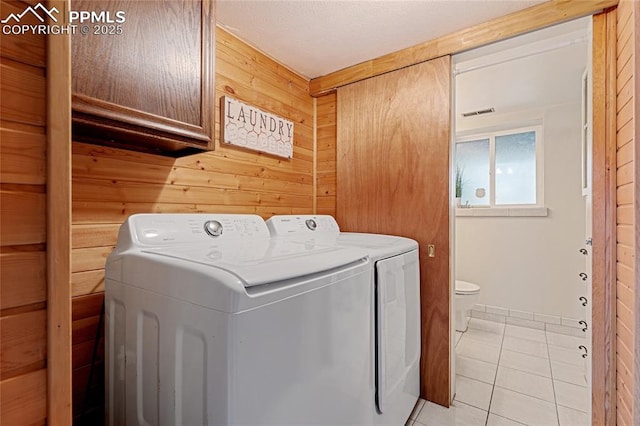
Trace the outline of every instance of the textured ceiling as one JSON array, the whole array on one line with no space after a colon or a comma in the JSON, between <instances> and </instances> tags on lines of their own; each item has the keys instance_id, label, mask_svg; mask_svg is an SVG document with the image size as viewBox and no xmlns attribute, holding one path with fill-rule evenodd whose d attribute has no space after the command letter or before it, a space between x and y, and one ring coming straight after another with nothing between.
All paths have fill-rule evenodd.
<instances>
[{"instance_id":1,"label":"textured ceiling","mask_svg":"<svg viewBox=\"0 0 640 426\"><path fill-rule=\"evenodd\" d=\"M216 19L220 25L243 40L308 78L318 77L382 55L412 46L539 3L545 0L413 0L322 0L217 0Z\"/></svg>"}]
</instances>

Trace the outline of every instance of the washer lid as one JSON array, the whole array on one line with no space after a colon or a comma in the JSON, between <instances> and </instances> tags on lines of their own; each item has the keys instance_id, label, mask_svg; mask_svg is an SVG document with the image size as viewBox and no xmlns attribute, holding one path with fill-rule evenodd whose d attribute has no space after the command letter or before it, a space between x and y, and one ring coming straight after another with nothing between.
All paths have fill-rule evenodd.
<instances>
[{"instance_id":1,"label":"washer lid","mask_svg":"<svg viewBox=\"0 0 640 426\"><path fill-rule=\"evenodd\" d=\"M277 240L254 240L235 243L182 246L178 247L146 249L141 250L145 253L160 255L189 262L193 262L207 265L228 271L241 279L246 287L272 283L290 279L299 278L341 267L360 260L366 257L366 253L359 249L317 244L307 241L296 241L284 239Z\"/></svg>"}]
</instances>

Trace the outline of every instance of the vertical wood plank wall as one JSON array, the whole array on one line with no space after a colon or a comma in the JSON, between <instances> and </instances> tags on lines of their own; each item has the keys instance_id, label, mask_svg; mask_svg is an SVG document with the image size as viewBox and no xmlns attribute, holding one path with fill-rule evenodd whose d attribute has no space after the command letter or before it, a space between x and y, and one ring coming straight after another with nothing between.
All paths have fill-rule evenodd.
<instances>
[{"instance_id":1,"label":"vertical wood plank wall","mask_svg":"<svg viewBox=\"0 0 640 426\"><path fill-rule=\"evenodd\" d=\"M636 114L637 96L639 87L635 73L638 60L637 46L639 11L638 2L623 0L618 4L617 15L617 139L617 273L616 366L617 425L637 425L640 418L638 407L637 382L633 379L639 374L637 362L640 355L638 351L637 321L638 311L637 265L638 229L637 217L638 213L638 159Z\"/></svg>"},{"instance_id":2,"label":"vertical wood plank wall","mask_svg":"<svg viewBox=\"0 0 640 426\"><path fill-rule=\"evenodd\" d=\"M223 30L216 29L216 99L227 95L294 121L294 159L288 160L231 147L219 146L219 100L216 106L216 149L212 152L176 159L95 146L73 142L72 219L73 362L74 410L76 418L80 414L88 378L94 341L103 297L104 263L116 241L118 227L128 215L140 212L198 212L253 213L267 218L274 214L313 213L313 101L308 92L308 81L252 48ZM92 385L91 406L97 408L103 397L103 341L99 345L98 367ZM332 191L335 198L335 179Z\"/></svg>"},{"instance_id":3,"label":"vertical wood plank wall","mask_svg":"<svg viewBox=\"0 0 640 426\"><path fill-rule=\"evenodd\" d=\"M10 425L45 424L47 413L47 392L46 263L46 78L45 35L7 35L3 34L0 51L0 256L0 423ZM21 13L27 5L19 1L7 2L0 2L1 17L13 12ZM26 22L33 25L40 22Z\"/></svg>"},{"instance_id":4,"label":"vertical wood plank wall","mask_svg":"<svg viewBox=\"0 0 640 426\"><path fill-rule=\"evenodd\" d=\"M317 172L316 176L317 194L317 213L335 216L336 210L336 126L337 96L336 91L317 99Z\"/></svg>"}]
</instances>

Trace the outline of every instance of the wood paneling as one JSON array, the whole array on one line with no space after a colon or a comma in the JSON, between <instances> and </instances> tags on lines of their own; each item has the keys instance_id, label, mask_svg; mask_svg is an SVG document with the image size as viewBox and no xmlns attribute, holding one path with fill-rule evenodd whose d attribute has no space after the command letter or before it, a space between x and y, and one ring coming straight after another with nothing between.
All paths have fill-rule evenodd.
<instances>
[{"instance_id":1,"label":"wood paneling","mask_svg":"<svg viewBox=\"0 0 640 426\"><path fill-rule=\"evenodd\" d=\"M342 86L368 78L396 70L442 56L454 54L541 28L588 15L616 4L618 0L584 0L578 1L552 0L530 8L502 17L432 40L355 65L312 80L310 84L310 91L313 96L318 96Z\"/></svg>"},{"instance_id":2,"label":"wood paneling","mask_svg":"<svg viewBox=\"0 0 640 426\"><path fill-rule=\"evenodd\" d=\"M0 423L10 425L44 424L47 420L47 315L46 304L47 294L45 245L47 228L46 223L46 106L45 35L7 35L3 34L0 48L0 272ZM26 3L2 0L0 10L3 17L13 12L25 10ZM25 24L30 20L35 18L25 17Z\"/></svg>"},{"instance_id":3,"label":"wood paneling","mask_svg":"<svg viewBox=\"0 0 640 426\"><path fill-rule=\"evenodd\" d=\"M21 34L2 34L2 43L0 43L0 55L5 58L11 59L19 62L41 68L45 66L45 38L40 35L28 32ZM0 16L6 17L11 13L19 14L23 11L26 4L16 1L1 0L0 5ZM21 18L21 24L36 25L41 24L33 14L27 14Z\"/></svg>"},{"instance_id":4,"label":"wood paneling","mask_svg":"<svg viewBox=\"0 0 640 426\"><path fill-rule=\"evenodd\" d=\"M448 407L450 402L450 377L449 308L450 304L449 219L450 83L450 58L448 56L339 88L337 99L337 220L344 231L380 233L405 236L417 240L420 245L421 313L421 396L429 400ZM437 255L433 258L426 257L428 244L435 245Z\"/></svg>"},{"instance_id":5,"label":"wood paneling","mask_svg":"<svg viewBox=\"0 0 640 426\"><path fill-rule=\"evenodd\" d=\"M2 424L11 425L24 425L45 424L47 412L47 372L44 368L29 373L8 379L0 382L0 393L2 397L0 400L0 411L2 414Z\"/></svg>"},{"instance_id":6,"label":"wood paneling","mask_svg":"<svg viewBox=\"0 0 640 426\"><path fill-rule=\"evenodd\" d=\"M46 82L43 69L27 65L0 57L0 73L2 77L0 81L0 96L2 100L0 107L0 114L2 120L44 127L46 119L45 107L46 91L45 86Z\"/></svg>"},{"instance_id":7,"label":"wood paneling","mask_svg":"<svg viewBox=\"0 0 640 426\"><path fill-rule=\"evenodd\" d=\"M2 245L17 245L34 244L44 242L46 237L46 194L30 192L0 190L0 228L2 228Z\"/></svg>"},{"instance_id":8,"label":"wood paneling","mask_svg":"<svg viewBox=\"0 0 640 426\"><path fill-rule=\"evenodd\" d=\"M0 254L0 311L12 308L44 302L46 298L45 253L41 251L36 251L32 252L4 253ZM16 283L20 283L19 287Z\"/></svg>"},{"instance_id":9,"label":"wood paneling","mask_svg":"<svg viewBox=\"0 0 640 426\"><path fill-rule=\"evenodd\" d=\"M316 119L317 137L316 160L317 164L316 169L316 180L317 190L316 197L317 203L316 210L318 214L326 214L335 216L336 212L336 186L337 182L336 171L336 152L337 94L334 92L317 99L317 115Z\"/></svg>"},{"instance_id":10,"label":"wood paneling","mask_svg":"<svg viewBox=\"0 0 640 426\"><path fill-rule=\"evenodd\" d=\"M104 288L104 262L116 242L119 225L131 214L145 212L209 212L258 214L266 218L274 214L313 213L313 100L308 93L308 80L297 75L219 28L216 34L216 147L214 151L176 159L74 142L72 146L72 171L73 183L72 206L72 267L71 290L73 297L73 337L74 413L76 421L83 402L76 399L84 396L88 368L91 358ZM219 144L219 98L228 95L294 121L294 158L289 160ZM90 396L91 401L101 401L101 387L91 389L100 393ZM104 348L102 341L99 352L101 361Z\"/></svg>"},{"instance_id":11,"label":"wood paneling","mask_svg":"<svg viewBox=\"0 0 640 426\"><path fill-rule=\"evenodd\" d=\"M35 364L37 370L43 368L46 358L46 310L38 310L19 314L0 317L0 348L2 355L0 362L0 380L16 376L25 371L32 371Z\"/></svg>"},{"instance_id":12,"label":"wood paneling","mask_svg":"<svg viewBox=\"0 0 640 426\"><path fill-rule=\"evenodd\" d=\"M40 127L25 126L10 122L3 122L0 128L0 138L3 142L0 146L0 182L5 183L40 185L45 185L45 166L46 136Z\"/></svg>"},{"instance_id":13,"label":"wood paneling","mask_svg":"<svg viewBox=\"0 0 640 426\"><path fill-rule=\"evenodd\" d=\"M639 296L637 282L639 270L637 252L640 238L639 233L638 213L640 206L638 196L639 172L638 127L636 121L639 101L637 94L640 88L636 74L640 59L637 52L640 21L640 7L637 1L621 0L617 9L617 48L616 52L617 122L617 205L616 223L617 257L617 337L616 342L617 364L616 384L617 420L619 425L635 425L640 423L640 398L637 393L640 389L639 352L638 322Z\"/></svg>"}]
</instances>

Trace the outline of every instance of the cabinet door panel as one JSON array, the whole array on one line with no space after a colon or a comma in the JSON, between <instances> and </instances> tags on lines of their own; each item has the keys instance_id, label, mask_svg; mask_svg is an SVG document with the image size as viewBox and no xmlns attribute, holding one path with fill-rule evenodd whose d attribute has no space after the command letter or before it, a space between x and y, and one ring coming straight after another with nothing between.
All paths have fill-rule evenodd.
<instances>
[{"instance_id":1,"label":"cabinet door panel","mask_svg":"<svg viewBox=\"0 0 640 426\"><path fill-rule=\"evenodd\" d=\"M125 22L106 24L87 23L90 29L88 34L76 33L72 38L72 56L74 133L81 138L98 140L102 138L118 144L137 144L163 150L179 150L190 144L208 149L212 146L214 57L213 2L209 0L192 1L75 0L71 9L78 11L107 11L115 21L117 11L124 11ZM122 34L97 34L93 32L119 24Z\"/></svg>"}]
</instances>

